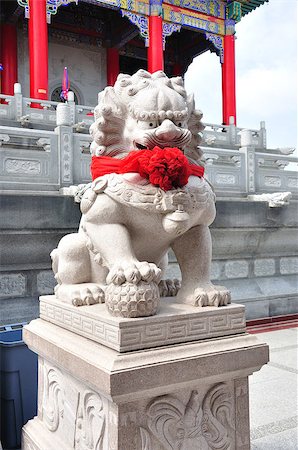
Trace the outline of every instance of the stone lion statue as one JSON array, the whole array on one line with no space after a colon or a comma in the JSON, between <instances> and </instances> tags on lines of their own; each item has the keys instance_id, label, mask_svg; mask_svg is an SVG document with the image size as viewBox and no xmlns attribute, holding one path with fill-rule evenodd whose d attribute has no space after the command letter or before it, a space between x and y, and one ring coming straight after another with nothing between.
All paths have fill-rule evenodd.
<instances>
[{"instance_id":1,"label":"stone lion statue","mask_svg":"<svg viewBox=\"0 0 298 450\"><path fill-rule=\"evenodd\" d=\"M196 306L220 306L230 303L230 293L223 287L213 285L210 281L211 253L211 240L208 226L212 223L215 217L215 196L209 184L203 177L203 168L200 161L202 155L198 146L200 138L199 133L203 128L201 121L202 113L195 109L193 96L187 96L181 77L169 78L162 72L151 74L141 69L132 76L120 74L114 86L105 88L99 95L94 114L95 121L90 130L93 140L91 146L93 183L85 192L81 201L82 217L78 232L64 236L56 249L51 253L57 284L54 295L59 299L77 306L105 302L110 313L117 316L128 317L150 316L157 312L160 296L177 295L177 301ZM181 286L177 281L164 279L167 262L167 253L170 248L175 252L182 274Z\"/></svg>"}]
</instances>

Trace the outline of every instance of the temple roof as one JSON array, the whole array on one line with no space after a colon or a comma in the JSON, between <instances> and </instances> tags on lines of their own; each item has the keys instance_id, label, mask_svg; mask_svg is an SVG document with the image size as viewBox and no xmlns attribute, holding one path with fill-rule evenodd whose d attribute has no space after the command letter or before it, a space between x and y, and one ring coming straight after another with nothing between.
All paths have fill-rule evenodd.
<instances>
[{"instance_id":1,"label":"temple roof","mask_svg":"<svg viewBox=\"0 0 298 450\"><path fill-rule=\"evenodd\" d=\"M239 3L241 3L241 7L242 17L256 9L258 7L269 1L270 0L239 0Z\"/></svg>"}]
</instances>

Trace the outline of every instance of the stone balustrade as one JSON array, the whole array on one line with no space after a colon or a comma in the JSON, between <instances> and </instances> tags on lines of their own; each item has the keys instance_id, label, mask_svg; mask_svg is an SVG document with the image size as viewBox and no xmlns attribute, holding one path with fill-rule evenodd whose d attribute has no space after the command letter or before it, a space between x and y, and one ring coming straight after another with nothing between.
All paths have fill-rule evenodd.
<instances>
[{"instance_id":1,"label":"stone balustrade","mask_svg":"<svg viewBox=\"0 0 298 450\"><path fill-rule=\"evenodd\" d=\"M0 188L5 190L58 191L62 188L90 182L90 154L89 150L91 139L88 130L93 121L93 108L75 104L70 92L70 100L67 104L21 97L21 87L17 82L14 96L0 95L0 143L1 149ZM219 196L245 197L248 195L290 191L294 197L298 195L297 158L291 155L293 149L271 150L266 149L266 131L264 122L261 122L260 130L248 130L236 127L233 123L229 125L218 125L206 123L202 136L203 140L202 145L206 168L206 175Z\"/></svg>"}]
</instances>

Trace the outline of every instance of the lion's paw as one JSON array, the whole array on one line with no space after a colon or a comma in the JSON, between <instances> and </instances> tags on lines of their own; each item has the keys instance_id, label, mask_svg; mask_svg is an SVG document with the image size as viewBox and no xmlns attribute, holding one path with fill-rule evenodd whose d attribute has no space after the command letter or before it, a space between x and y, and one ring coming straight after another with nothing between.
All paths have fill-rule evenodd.
<instances>
[{"instance_id":1,"label":"lion's paw","mask_svg":"<svg viewBox=\"0 0 298 450\"><path fill-rule=\"evenodd\" d=\"M168 279L164 280L161 280L159 284L159 288L160 296L163 297L172 297L176 296L181 286L181 284L180 280L176 279Z\"/></svg>"},{"instance_id":2,"label":"lion's paw","mask_svg":"<svg viewBox=\"0 0 298 450\"><path fill-rule=\"evenodd\" d=\"M212 285L202 288L198 288L194 291L193 300L194 298L193 306L214 306L216 307L221 306L225 306L231 302L231 293L225 287L221 286Z\"/></svg>"},{"instance_id":3,"label":"lion's paw","mask_svg":"<svg viewBox=\"0 0 298 450\"><path fill-rule=\"evenodd\" d=\"M159 283L161 275L161 271L155 264L146 262L135 262L128 264L116 265L112 267L108 275L106 280L107 284L121 285L126 282L134 284L138 284L140 281L151 282Z\"/></svg>"},{"instance_id":4,"label":"lion's paw","mask_svg":"<svg viewBox=\"0 0 298 450\"><path fill-rule=\"evenodd\" d=\"M98 284L92 283L81 283L83 284L62 285L56 287L55 292L56 298L64 302L69 303L75 306L92 305L98 303L104 303L105 299L105 295L103 290Z\"/></svg>"}]
</instances>

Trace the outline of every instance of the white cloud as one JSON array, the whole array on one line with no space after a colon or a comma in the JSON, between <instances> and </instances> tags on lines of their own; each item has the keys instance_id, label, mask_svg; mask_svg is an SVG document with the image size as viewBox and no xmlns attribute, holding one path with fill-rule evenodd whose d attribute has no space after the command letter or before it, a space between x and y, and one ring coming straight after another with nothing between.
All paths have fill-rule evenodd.
<instances>
[{"instance_id":1,"label":"white cloud","mask_svg":"<svg viewBox=\"0 0 298 450\"><path fill-rule=\"evenodd\" d=\"M291 146L297 146L297 8L297 0L271 0L246 16L242 20L236 27L237 34L236 47L236 77L238 125L242 127L258 128L260 120L265 120L266 124L268 140L268 147ZM186 86L189 91L194 91L197 103L204 113L204 120L208 122L221 123L221 71L218 57L208 52L196 58L186 74Z\"/></svg>"}]
</instances>

